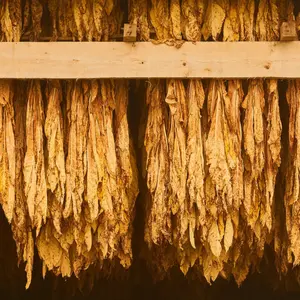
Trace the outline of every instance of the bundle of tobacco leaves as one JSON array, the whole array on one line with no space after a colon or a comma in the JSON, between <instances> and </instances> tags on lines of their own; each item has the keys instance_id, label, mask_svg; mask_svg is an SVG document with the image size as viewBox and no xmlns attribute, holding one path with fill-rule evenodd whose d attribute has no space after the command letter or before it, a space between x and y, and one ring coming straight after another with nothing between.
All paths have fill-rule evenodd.
<instances>
[{"instance_id":1,"label":"bundle of tobacco leaves","mask_svg":"<svg viewBox=\"0 0 300 300\"><path fill-rule=\"evenodd\" d=\"M91 41L94 40L99 41L101 40L106 41L113 35L120 32L122 20L122 13L120 7L120 2L116 0L100 1L102 0L90 0L86 1L78 0L73 1L71 0L47 0L47 6L51 15L52 27L52 34L54 41L58 37L72 37L80 41L85 40Z\"/></svg>"},{"instance_id":2,"label":"bundle of tobacco leaves","mask_svg":"<svg viewBox=\"0 0 300 300\"><path fill-rule=\"evenodd\" d=\"M120 6L119 0L110 0L106 1L96 0L90 0L86 1L78 0L5 0L0 2L0 35L1 41L19 41L23 33L32 40L38 40L41 35L51 34L54 41L58 38L72 38L79 41L86 40L107 41L115 34L120 33L123 16ZM49 11L51 27L49 27L49 22L44 17Z\"/></svg>"},{"instance_id":3,"label":"bundle of tobacco leaves","mask_svg":"<svg viewBox=\"0 0 300 300\"><path fill-rule=\"evenodd\" d=\"M145 240L152 252L150 255L154 260L155 267L161 274L178 264L185 274L195 263L209 283L221 275L228 278L232 273L239 284L245 279L251 266L258 266L264 252L264 246L272 241L274 230L274 198L276 177L280 163L281 137L281 124L279 112L279 99L276 80L253 80L249 82L247 94L244 98L242 83L237 80L231 80L227 83L223 80L210 80L205 93L201 81L191 80L186 91L181 80L173 80L167 81L158 80L151 81L147 89L147 116L144 143L146 154L145 162L148 191L146 214ZM240 108L245 109L242 118Z\"/></svg>"},{"instance_id":4,"label":"bundle of tobacco leaves","mask_svg":"<svg viewBox=\"0 0 300 300\"><path fill-rule=\"evenodd\" d=\"M26 262L27 280L27 288L30 284L33 265L35 244L43 264L43 276L48 270L67 278L74 274L79 278L91 265L96 265L105 272L109 272L108 261L113 265L120 263L125 269L131 265L132 257L131 239L136 197L138 193L138 177L133 146L129 132L127 117L128 95L128 83L124 81L75 81L63 82L52 80L45 83L38 80L32 80L28 82L14 82L4 79L0 83L0 124L1 128L0 145L1 149L0 162L0 202L11 227L17 247L18 260Z\"/></svg>"}]
</instances>

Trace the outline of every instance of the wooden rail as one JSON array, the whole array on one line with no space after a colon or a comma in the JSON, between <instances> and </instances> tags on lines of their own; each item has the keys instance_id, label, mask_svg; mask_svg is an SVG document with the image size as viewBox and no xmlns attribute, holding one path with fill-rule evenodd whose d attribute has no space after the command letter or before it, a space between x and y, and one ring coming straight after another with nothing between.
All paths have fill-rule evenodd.
<instances>
[{"instance_id":1,"label":"wooden rail","mask_svg":"<svg viewBox=\"0 0 300 300\"><path fill-rule=\"evenodd\" d=\"M114 78L300 78L300 42L213 42L185 43L180 49L162 44L157 46L149 42L129 43L117 42L22 42L18 43L0 43L0 78L16 78L20 79L33 78L63 79Z\"/></svg>"}]
</instances>

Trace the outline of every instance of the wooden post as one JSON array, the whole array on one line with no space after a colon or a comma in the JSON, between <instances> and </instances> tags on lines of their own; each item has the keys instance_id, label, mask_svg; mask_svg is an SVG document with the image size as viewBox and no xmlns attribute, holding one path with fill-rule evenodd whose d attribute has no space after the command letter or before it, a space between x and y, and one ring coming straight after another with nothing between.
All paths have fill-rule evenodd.
<instances>
[{"instance_id":1,"label":"wooden post","mask_svg":"<svg viewBox=\"0 0 300 300\"><path fill-rule=\"evenodd\" d=\"M137 34L137 26L134 24L124 24L124 30L123 41L126 42L136 42Z\"/></svg>"},{"instance_id":2,"label":"wooden post","mask_svg":"<svg viewBox=\"0 0 300 300\"><path fill-rule=\"evenodd\" d=\"M283 22L280 29L280 40L283 41L294 41L298 40L298 36L296 30L296 22L294 21L290 21L288 22Z\"/></svg>"}]
</instances>

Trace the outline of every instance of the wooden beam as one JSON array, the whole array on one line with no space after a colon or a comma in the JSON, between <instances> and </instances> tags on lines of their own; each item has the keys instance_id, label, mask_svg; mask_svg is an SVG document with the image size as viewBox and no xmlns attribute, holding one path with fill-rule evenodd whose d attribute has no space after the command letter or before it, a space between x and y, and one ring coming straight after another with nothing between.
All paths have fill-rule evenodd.
<instances>
[{"instance_id":1,"label":"wooden beam","mask_svg":"<svg viewBox=\"0 0 300 300\"><path fill-rule=\"evenodd\" d=\"M300 42L212 42L186 43L179 49L165 45L155 45L149 42L130 43L116 42L28 42L18 43L0 43L0 78L17 78L21 79L30 78L68 79L87 78L300 78Z\"/></svg>"}]
</instances>

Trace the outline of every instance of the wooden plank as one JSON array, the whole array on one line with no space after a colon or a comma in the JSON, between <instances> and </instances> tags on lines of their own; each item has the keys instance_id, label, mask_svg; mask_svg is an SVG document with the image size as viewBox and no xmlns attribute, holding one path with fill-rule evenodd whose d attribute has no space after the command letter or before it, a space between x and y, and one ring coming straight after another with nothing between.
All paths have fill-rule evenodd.
<instances>
[{"instance_id":1,"label":"wooden plank","mask_svg":"<svg viewBox=\"0 0 300 300\"><path fill-rule=\"evenodd\" d=\"M65 79L88 78L300 78L300 42L212 42L186 43L179 49L165 45L155 45L149 42L132 43L114 42L54 42L42 42L32 43L28 42L14 43L0 43L0 78L50 78Z\"/></svg>"}]
</instances>

